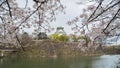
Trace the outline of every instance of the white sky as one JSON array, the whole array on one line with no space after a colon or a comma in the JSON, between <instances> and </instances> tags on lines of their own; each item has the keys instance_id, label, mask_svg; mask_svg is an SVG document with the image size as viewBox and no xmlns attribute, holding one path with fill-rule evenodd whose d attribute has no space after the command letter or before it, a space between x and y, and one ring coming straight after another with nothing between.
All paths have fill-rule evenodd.
<instances>
[{"instance_id":1,"label":"white sky","mask_svg":"<svg viewBox=\"0 0 120 68\"><path fill-rule=\"evenodd\" d=\"M71 27L67 25L67 20L68 22L71 18L72 19L80 14L84 6L81 6L75 3L79 1L77 0L62 0L63 5L66 6L65 12L67 13L65 14L58 14L57 18L56 16L56 21L50 24L52 25L52 26L56 28L57 27L61 26L65 28L64 29L67 34L72 33L74 32L72 30L71 32ZM53 30L53 32L54 32L54 31Z\"/></svg>"},{"instance_id":2,"label":"white sky","mask_svg":"<svg viewBox=\"0 0 120 68\"><path fill-rule=\"evenodd\" d=\"M56 17L57 20L54 23L51 23L51 25L56 28L56 27L63 26L64 27L64 29L67 34L74 33L74 31L71 30L71 27L67 25L67 21L68 21L75 18L74 17L79 16L82 12L84 8L86 8L86 5L94 4L95 2L89 2L89 3L86 3L88 0L61 0L61 1L65 7L66 6L65 12L66 12L66 14L60 14ZM77 3L80 3L80 4L77 4ZM52 31L55 32L55 31ZM86 3L86 4L85 3Z\"/></svg>"},{"instance_id":3,"label":"white sky","mask_svg":"<svg viewBox=\"0 0 120 68\"><path fill-rule=\"evenodd\" d=\"M83 3L87 1L88 0L61 0L61 3L67 8L65 10L66 14L64 14L62 13L57 15L56 17L56 21L51 23L51 26L55 28L55 30L48 34L54 33L55 32L57 27L61 26L64 27L65 32L68 34L73 33L73 31L71 31L71 27L67 25L67 21L72 19L77 16L81 14L79 13L81 13L83 8L85 8L85 5L79 5L75 3L82 1L81 2ZM16 0L19 2L20 6L22 6L24 9L25 5L25 0ZM28 29L24 30L28 32L31 34L33 31L34 30ZM33 5L32 0L29 0L28 6L29 6Z\"/></svg>"},{"instance_id":4,"label":"white sky","mask_svg":"<svg viewBox=\"0 0 120 68\"><path fill-rule=\"evenodd\" d=\"M55 32L57 27L60 27L58 26L62 27L61 26L64 27L65 32L68 34L74 33L74 31L72 31L70 26L67 25L67 21L72 20L70 19L74 19L74 17L79 16L82 12L83 8L87 7L85 6L89 4L86 4L87 1L91 1L89 0L61 0L61 3L67 8L64 9L66 14L62 13L57 15L56 17L56 21L54 22L52 22L50 23L53 28L55 28L54 31L50 31L52 32L47 34L51 34ZM17 0L19 3L20 7L23 7L24 9L25 5L26 1L25 3L26 0ZM25 29L25 31L31 34L32 34L33 30L34 32L33 28L29 29ZM33 4L33 0L28 0L29 2L28 1L28 6L32 6ZM89 2L90 5L92 3L93 5L93 2ZM81 4L76 4L79 3Z\"/></svg>"}]
</instances>

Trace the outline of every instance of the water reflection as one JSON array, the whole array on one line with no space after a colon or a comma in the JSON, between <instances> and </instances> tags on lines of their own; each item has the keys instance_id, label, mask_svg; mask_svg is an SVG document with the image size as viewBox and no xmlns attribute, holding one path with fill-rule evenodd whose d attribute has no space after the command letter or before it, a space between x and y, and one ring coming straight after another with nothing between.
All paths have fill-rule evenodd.
<instances>
[{"instance_id":1,"label":"water reflection","mask_svg":"<svg viewBox=\"0 0 120 68\"><path fill-rule=\"evenodd\" d=\"M0 58L0 64L3 64L3 60L4 59Z\"/></svg>"},{"instance_id":2,"label":"water reflection","mask_svg":"<svg viewBox=\"0 0 120 68\"><path fill-rule=\"evenodd\" d=\"M119 60L120 56L118 55L103 55L105 56L96 57L98 58L94 59L92 65L93 63L93 68L116 68L118 65L119 67L120 59Z\"/></svg>"},{"instance_id":3,"label":"water reflection","mask_svg":"<svg viewBox=\"0 0 120 68\"><path fill-rule=\"evenodd\" d=\"M0 64L0 68L118 68L116 67L120 65L120 55L102 55L104 56L94 57L87 57L71 58L55 58L57 59L48 58L44 59L46 58L42 59L44 58L40 59L36 58L37 59L28 59L12 58L7 58L3 60L5 61L1 60L3 62Z\"/></svg>"}]
</instances>

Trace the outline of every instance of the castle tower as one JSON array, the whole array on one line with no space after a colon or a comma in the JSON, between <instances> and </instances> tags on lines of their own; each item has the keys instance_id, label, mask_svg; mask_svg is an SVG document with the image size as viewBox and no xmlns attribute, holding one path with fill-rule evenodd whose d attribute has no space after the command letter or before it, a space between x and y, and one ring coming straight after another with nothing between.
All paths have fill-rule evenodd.
<instances>
[{"instance_id":1,"label":"castle tower","mask_svg":"<svg viewBox=\"0 0 120 68\"><path fill-rule=\"evenodd\" d=\"M65 30L64 32L64 27L57 27L57 29L55 33L58 34L66 34Z\"/></svg>"}]
</instances>

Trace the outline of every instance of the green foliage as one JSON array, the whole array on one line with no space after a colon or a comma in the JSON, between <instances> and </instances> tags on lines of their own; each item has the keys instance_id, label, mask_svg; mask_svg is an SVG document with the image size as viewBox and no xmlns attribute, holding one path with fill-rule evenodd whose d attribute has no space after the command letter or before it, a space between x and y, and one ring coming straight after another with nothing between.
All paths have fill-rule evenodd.
<instances>
[{"instance_id":1,"label":"green foliage","mask_svg":"<svg viewBox=\"0 0 120 68\"><path fill-rule=\"evenodd\" d=\"M76 35L72 35L72 40L74 40L74 42L78 42L78 37Z\"/></svg>"},{"instance_id":2,"label":"green foliage","mask_svg":"<svg viewBox=\"0 0 120 68\"><path fill-rule=\"evenodd\" d=\"M78 39L85 39L85 36L84 35L80 35L79 37L78 35Z\"/></svg>"},{"instance_id":3,"label":"green foliage","mask_svg":"<svg viewBox=\"0 0 120 68\"><path fill-rule=\"evenodd\" d=\"M81 35L77 38L79 39L83 39L87 42L85 43L89 43L91 41L89 37L87 36Z\"/></svg>"},{"instance_id":4,"label":"green foliage","mask_svg":"<svg viewBox=\"0 0 120 68\"><path fill-rule=\"evenodd\" d=\"M57 33L53 34L49 37L52 39L56 40L57 41L61 41L65 42L69 41L69 37L65 34L55 34Z\"/></svg>"},{"instance_id":5,"label":"green foliage","mask_svg":"<svg viewBox=\"0 0 120 68\"><path fill-rule=\"evenodd\" d=\"M87 43L91 42L90 41L90 38L86 36L82 35L78 36L74 35L72 35L72 40L74 40L74 42L78 42L80 39L84 39L86 42Z\"/></svg>"}]
</instances>

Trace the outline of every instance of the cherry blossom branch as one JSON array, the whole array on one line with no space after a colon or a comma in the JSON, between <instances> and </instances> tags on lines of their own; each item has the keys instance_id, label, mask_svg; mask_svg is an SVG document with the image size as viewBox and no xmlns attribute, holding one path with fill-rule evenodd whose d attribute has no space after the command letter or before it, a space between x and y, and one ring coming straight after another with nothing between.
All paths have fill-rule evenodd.
<instances>
[{"instance_id":1,"label":"cherry blossom branch","mask_svg":"<svg viewBox=\"0 0 120 68\"><path fill-rule=\"evenodd\" d=\"M117 27L112 28L109 32L113 31L114 30L120 26L115 26Z\"/></svg>"},{"instance_id":2,"label":"cherry blossom branch","mask_svg":"<svg viewBox=\"0 0 120 68\"><path fill-rule=\"evenodd\" d=\"M4 33L3 37L5 40L5 36L6 32L4 31L6 31L4 19L0 16L0 18L2 21L3 24L4 22L3 27L3 35Z\"/></svg>"},{"instance_id":3,"label":"cherry blossom branch","mask_svg":"<svg viewBox=\"0 0 120 68\"><path fill-rule=\"evenodd\" d=\"M104 10L92 19L90 20L89 18L88 22L92 22L93 20L97 18L101 15L107 11L111 8L112 8L117 5L120 4L120 1L119 1L116 3Z\"/></svg>"},{"instance_id":4,"label":"cherry blossom branch","mask_svg":"<svg viewBox=\"0 0 120 68\"><path fill-rule=\"evenodd\" d=\"M28 0L26 0L25 8L26 8L28 4Z\"/></svg>"},{"instance_id":5,"label":"cherry blossom branch","mask_svg":"<svg viewBox=\"0 0 120 68\"><path fill-rule=\"evenodd\" d=\"M1 7L2 9L8 11L10 11L2 6Z\"/></svg>"},{"instance_id":6,"label":"cherry blossom branch","mask_svg":"<svg viewBox=\"0 0 120 68\"><path fill-rule=\"evenodd\" d=\"M25 51L25 50L22 44L17 35L16 34L16 39L20 45L23 51Z\"/></svg>"},{"instance_id":7,"label":"cherry blossom branch","mask_svg":"<svg viewBox=\"0 0 120 68\"><path fill-rule=\"evenodd\" d=\"M5 11L10 11L8 10L2 6L5 2L6 4L6 1L4 1L0 4L0 8L7 10Z\"/></svg>"},{"instance_id":8,"label":"cherry blossom branch","mask_svg":"<svg viewBox=\"0 0 120 68\"><path fill-rule=\"evenodd\" d=\"M113 0L108 4L107 4L106 8L107 7L115 1Z\"/></svg>"},{"instance_id":9,"label":"cherry blossom branch","mask_svg":"<svg viewBox=\"0 0 120 68\"><path fill-rule=\"evenodd\" d=\"M119 33L117 36L117 41L119 39L120 35Z\"/></svg>"},{"instance_id":10,"label":"cherry blossom branch","mask_svg":"<svg viewBox=\"0 0 120 68\"><path fill-rule=\"evenodd\" d=\"M43 4L47 1L43 1L45 2L41 2L41 4L36 8L37 9L33 11L29 16L25 18L25 20L20 23L14 30L12 33L16 31L22 24L28 20L31 16L37 12L42 5Z\"/></svg>"},{"instance_id":11,"label":"cherry blossom branch","mask_svg":"<svg viewBox=\"0 0 120 68\"><path fill-rule=\"evenodd\" d=\"M12 19L12 17L11 8L9 3L8 0L6 0L7 5L9 9L9 14Z\"/></svg>"},{"instance_id":12,"label":"cherry blossom branch","mask_svg":"<svg viewBox=\"0 0 120 68\"><path fill-rule=\"evenodd\" d=\"M116 17L120 10L120 8L119 8L115 15L113 17L107 25L103 31L105 34L105 31L109 26Z\"/></svg>"},{"instance_id":13,"label":"cherry blossom branch","mask_svg":"<svg viewBox=\"0 0 120 68\"><path fill-rule=\"evenodd\" d=\"M4 0L0 5L0 8L5 2Z\"/></svg>"},{"instance_id":14,"label":"cherry blossom branch","mask_svg":"<svg viewBox=\"0 0 120 68\"><path fill-rule=\"evenodd\" d=\"M104 0L101 0L97 7L96 8L90 16L87 21L89 21L96 12L97 10L101 5L103 1Z\"/></svg>"},{"instance_id":15,"label":"cherry blossom branch","mask_svg":"<svg viewBox=\"0 0 120 68\"><path fill-rule=\"evenodd\" d=\"M1 15L0 17L1 20L4 24L4 21Z\"/></svg>"}]
</instances>

